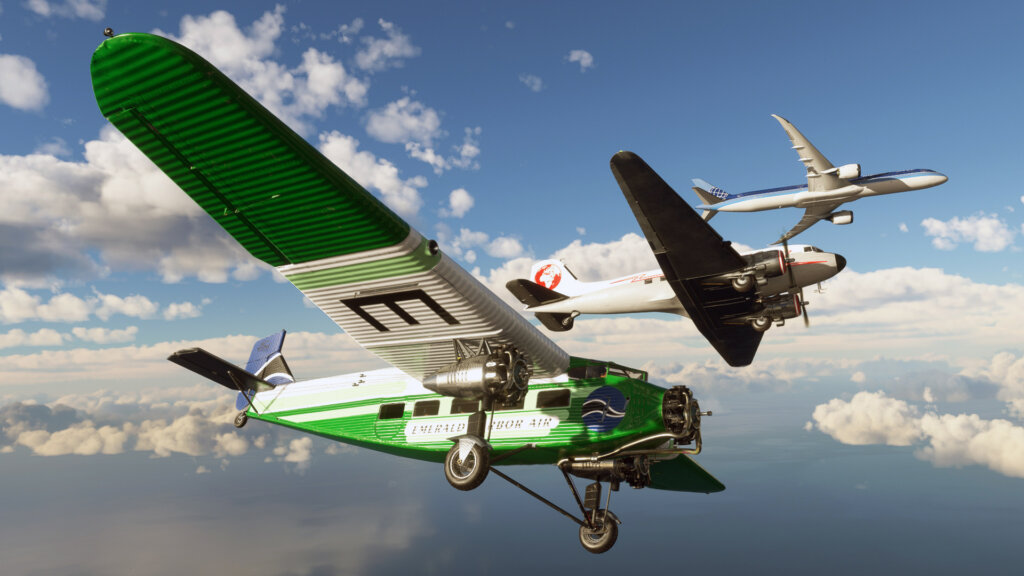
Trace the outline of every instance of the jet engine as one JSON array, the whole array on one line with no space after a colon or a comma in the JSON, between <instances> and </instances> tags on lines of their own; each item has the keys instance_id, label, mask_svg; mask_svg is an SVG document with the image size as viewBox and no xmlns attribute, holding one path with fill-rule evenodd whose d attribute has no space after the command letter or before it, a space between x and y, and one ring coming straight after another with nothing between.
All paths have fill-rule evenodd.
<instances>
[{"instance_id":1,"label":"jet engine","mask_svg":"<svg viewBox=\"0 0 1024 576\"><path fill-rule=\"evenodd\" d=\"M503 346L479 355L462 358L442 368L435 373L424 378L423 386L442 395L470 399L494 400L503 405L516 404L526 392L530 373L529 367L522 354L511 347Z\"/></svg>"},{"instance_id":2,"label":"jet engine","mask_svg":"<svg viewBox=\"0 0 1024 576\"><path fill-rule=\"evenodd\" d=\"M756 285L760 286L766 284L768 278L779 276L785 273L787 265L782 251L776 250L771 250L742 256L747 262L747 266L741 270L730 272L712 277L705 281L705 284L724 284L729 282L737 292L748 292Z\"/></svg>"},{"instance_id":3,"label":"jet engine","mask_svg":"<svg viewBox=\"0 0 1024 576\"><path fill-rule=\"evenodd\" d=\"M853 212L849 210L833 212L824 218L836 225L845 225L853 222Z\"/></svg>"},{"instance_id":4,"label":"jet engine","mask_svg":"<svg viewBox=\"0 0 1024 576\"><path fill-rule=\"evenodd\" d=\"M822 173L829 174L834 174L841 179L852 180L860 177L861 169L860 164L848 164L826 170Z\"/></svg>"}]
</instances>

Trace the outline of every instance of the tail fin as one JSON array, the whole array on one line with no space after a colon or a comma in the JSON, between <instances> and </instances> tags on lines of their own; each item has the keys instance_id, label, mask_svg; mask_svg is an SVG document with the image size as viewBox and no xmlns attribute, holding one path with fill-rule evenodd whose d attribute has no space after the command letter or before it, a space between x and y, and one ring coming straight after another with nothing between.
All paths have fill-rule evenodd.
<instances>
[{"instance_id":1,"label":"tail fin","mask_svg":"<svg viewBox=\"0 0 1024 576\"><path fill-rule=\"evenodd\" d=\"M174 353L167 359L181 366L239 393L236 403L236 408L241 409L248 405L250 400L256 393L272 389L276 386L295 381L281 353L286 331L281 332L262 339L254 345L246 369L240 368L200 348L185 349Z\"/></svg>"},{"instance_id":2,"label":"tail fin","mask_svg":"<svg viewBox=\"0 0 1024 576\"><path fill-rule=\"evenodd\" d=\"M521 302L530 308L554 302L565 300L570 297L525 279L515 279L506 283L506 288ZM538 312L534 314L546 328L557 332L566 331L572 328L574 316L567 313L554 313Z\"/></svg>"},{"instance_id":3,"label":"tail fin","mask_svg":"<svg viewBox=\"0 0 1024 576\"><path fill-rule=\"evenodd\" d=\"M585 292L584 283L580 282L572 272L560 260L551 259L536 262L531 269L530 278L533 283L550 290L557 289L560 294L569 297L578 295Z\"/></svg>"},{"instance_id":4,"label":"tail fin","mask_svg":"<svg viewBox=\"0 0 1024 576\"><path fill-rule=\"evenodd\" d=\"M721 202L729 198L729 194L720 188L698 178L691 181L696 185L691 189L697 194L704 206L711 206ZM705 222L708 221L717 214L717 210L707 209L702 212L702 217Z\"/></svg>"}]
</instances>

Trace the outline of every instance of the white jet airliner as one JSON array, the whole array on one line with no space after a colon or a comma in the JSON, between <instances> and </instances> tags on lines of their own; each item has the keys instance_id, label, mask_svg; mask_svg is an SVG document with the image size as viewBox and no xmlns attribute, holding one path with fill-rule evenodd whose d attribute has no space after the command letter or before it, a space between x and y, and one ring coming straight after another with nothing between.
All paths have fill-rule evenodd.
<instances>
[{"instance_id":1,"label":"white jet airliner","mask_svg":"<svg viewBox=\"0 0 1024 576\"><path fill-rule=\"evenodd\" d=\"M776 245L790 239L822 219L838 225L850 224L853 220L853 212L849 210L835 211L840 205L861 198L922 189L939 185L947 181L947 176L930 169L916 169L861 176L860 164L848 164L835 167L787 120L777 115L772 115L785 130L807 171L807 184L730 194L700 179L694 179L694 190L703 203L696 208L704 210L703 217L707 221L718 212L752 212L790 207L805 208L805 214L798 223L778 240Z\"/></svg>"}]
</instances>

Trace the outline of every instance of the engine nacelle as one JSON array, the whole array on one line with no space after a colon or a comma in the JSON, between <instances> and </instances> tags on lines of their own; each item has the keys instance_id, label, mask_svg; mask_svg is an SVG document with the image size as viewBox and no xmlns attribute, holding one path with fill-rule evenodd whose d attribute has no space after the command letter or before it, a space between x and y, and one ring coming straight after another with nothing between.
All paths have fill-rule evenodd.
<instances>
[{"instance_id":1,"label":"engine nacelle","mask_svg":"<svg viewBox=\"0 0 1024 576\"><path fill-rule=\"evenodd\" d=\"M837 176L841 179L849 180L859 178L861 172L861 168L859 164L846 164L837 168Z\"/></svg>"},{"instance_id":2,"label":"engine nacelle","mask_svg":"<svg viewBox=\"0 0 1024 576\"><path fill-rule=\"evenodd\" d=\"M853 222L853 212L849 210L845 210L832 213L825 217L825 219L836 225L846 225Z\"/></svg>"},{"instance_id":3,"label":"engine nacelle","mask_svg":"<svg viewBox=\"0 0 1024 576\"><path fill-rule=\"evenodd\" d=\"M746 267L741 270L730 272L712 277L705 281L706 284L724 284L730 281L734 289L740 292L747 292L756 285L763 285L767 283L767 279L785 274L787 264L782 250L772 250L742 256L748 262Z\"/></svg>"},{"instance_id":4,"label":"engine nacelle","mask_svg":"<svg viewBox=\"0 0 1024 576\"><path fill-rule=\"evenodd\" d=\"M501 347L490 353L458 360L442 368L435 373L424 378L423 386L442 395L470 399L490 399L502 404L514 404L520 400L526 392L530 373L528 366L521 354L511 347Z\"/></svg>"},{"instance_id":5,"label":"engine nacelle","mask_svg":"<svg viewBox=\"0 0 1024 576\"><path fill-rule=\"evenodd\" d=\"M801 314L801 302L798 294L781 294L762 300L763 309L759 312L747 317L755 331L763 332L769 329L773 323L796 317Z\"/></svg>"}]
</instances>

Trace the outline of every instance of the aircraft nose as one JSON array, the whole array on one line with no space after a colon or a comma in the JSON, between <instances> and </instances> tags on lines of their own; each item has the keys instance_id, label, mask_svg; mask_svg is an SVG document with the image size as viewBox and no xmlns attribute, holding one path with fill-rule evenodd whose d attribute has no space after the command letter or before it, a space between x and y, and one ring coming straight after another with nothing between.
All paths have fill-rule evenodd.
<instances>
[{"instance_id":1,"label":"aircraft nose","mask_svg":"<svg viewBox=\"0 0 1024 576\"><path fill-rule=\"evenodd\" d=\"M948 177L946 175L939 173L941 174L938 174L939 179L938 184L940 185L948 181Z\"/></svg>"},{"instance_id":2,"label":"aircraft nose","mask_svg":"<svg viewBox=\"0 0 1024 576\"><path fill-rule=\"evenodd\" d=\"M836 271L837 273L842 271L845 267L847 263L845 257L836 253L835 257L837 270Z\"/></svg>"}]
</instances>

